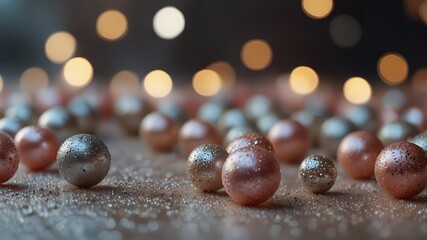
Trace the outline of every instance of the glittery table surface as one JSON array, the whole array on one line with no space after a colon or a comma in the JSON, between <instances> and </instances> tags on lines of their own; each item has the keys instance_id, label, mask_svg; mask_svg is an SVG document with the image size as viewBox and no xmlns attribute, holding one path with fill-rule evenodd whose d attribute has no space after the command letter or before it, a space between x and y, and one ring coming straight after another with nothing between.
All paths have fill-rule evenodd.
<instances>
[{"instance_id":1,"label":"glittery table surface","mask_svg":"<svg viewBox=\"0 0 427 240\"><path fill-rule=\"evenodd\" d=\"M222 189L219 193L206 194L196 192L187 179L185 173L185 160L174 153L166 154L154 154L149 152L137 138L102 136L109 148L112 156L112 167L106 179L100 185L87 189L79 189L65 183L54 166L49 171L30 173L21 165L16 175L7 183L0 186L0 239L246 239L360 239L427 239L427 190L412 200L395 200L388 197L377 185L375 181L355 181L348 178L340 170L336 183L328 194L321 195L312 195L303 190L297 178L297 167L282 164L282 181L278 191L270 201L258 207L244 207L234 204Z\"/></svg>"}]
</instances>

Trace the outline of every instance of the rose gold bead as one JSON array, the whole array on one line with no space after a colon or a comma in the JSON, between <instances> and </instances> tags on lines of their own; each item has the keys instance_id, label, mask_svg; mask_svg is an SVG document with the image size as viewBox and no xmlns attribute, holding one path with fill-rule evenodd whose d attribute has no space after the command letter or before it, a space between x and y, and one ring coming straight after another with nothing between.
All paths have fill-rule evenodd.
<instances>
[{"instance_id":1,"label":"rose gold bead","mask_svg":"<svg viewBox=\"0 0 427 240\"><path fill-rule=\"evenodd\" d=\"M179 132L179 143L182 155L186 157L190 154L193 149L200 145L210 143L221 145L221 137L218 131L209 123L202 120L195 119L191 119L184 124L181 128Z\"/></svg>"},{"instance_id":2,"label":"rose gold bead","mask_svg":"<svg viewBox=\"0 0 427 240\"><path fill-rule=\"evenodd\" d=\"M269 140L265 137L259 133L253 132L255 133L251 133L245 134L239 137L233 141L229 144L228 145L226 149L228 153L232 153L238 150L243 148L252 146L256 146L264 148L273 153L274 153L274 149L273 146Z\"/></svg>"},{"instance_id":3,"label":"rose gold bead","mask_svg":"<svg viewBox=\"0 0 427 240\"><path fill-rule=\"evenodd\" d=\"M177 142L178 128L175 122L169 117L162 113L158 112L153 112L144 117L141 123L139 131L140 132L140 136L145 144L152 150L161 152L166 151L171 151Z\"/></svg>"},{"instance_id":4,"label":"rose gold bead","mask_svg":"<svg viewBox=\"0 0 427 240\"><path fill-rule=\"evenodd\" d=\"M422 148L412 143L403 141L394 143L386 147L379 155L375 164L375 175L378 182L381 187L392 196L399 199L408 199L414 197L424 190L427 184L427 156Z\"/></svg>"},{"instance_id":5,"label":"rose gold bead","mask_svg":"<svg viewBox=\"0 0 427 240\"><path fill-rule=\"evenodd\" d=\"M257 146L252 146L250 147L243 148L230 154L224 164L222 172L222 180L225 190L232 200L239 204L246 205L255 205L263 203L272 197L277 190L279 186L281 178L281 174L280 167L272 152L264 148Z\"/></svg>"},{"instance_id":6,"label":"rose gold bead","mask_svg":"<svg viewBox=\"0 0 427 240\"><path fill-rule=\"evenodd\" d=\"M0 184L5 182L12 178L16 172L18 168L19 162L18 152L15 144L13 140L10 136L10 135L4 132L0 131Z\"/></svg>"},{"instance_id":7,"label":"rose gold bead","mask_svg":"<svg viewBox=\"0 0 427 240\"><path fill-rule=\"evenodd\" d=\"M276 155L277 159L286 163L300 163L304 158L309 148L310 141L309 137L308 132L300 123L294 120L289 119L277 122L271 129L268 134L268 138L271 142L275 150Z\"/></svg>"},{"instance_id":8,"label":"rose gold bead","mask_svg":"<svg viewBox=\"0 0 427 240\"><path fill-rule=\"evenodd\" d=\"M20 158L22 162L29 170L34 171L39 171L44 169L51 165L56 159L56 155L59 148L59 142L57 138L53 132L49 129L36 126L29 126L22 129L16 134L15 139Z\"/></svg>"},{"instance_id":9,"label":"rose gold bead","mask_svg":"<svg viewBox=\"0 0 427 240\"><path fill-rule=\"evenodd\" d=\"M337 159L340 165L344 171L350 176L355 179L368 179L374 175L374 170L375 162L379 154L384 147L382 143L376 135L370 132L366 131L358 131L349 134L342 140L338 148L337 153Z\"/></svg>"}]
</instances>

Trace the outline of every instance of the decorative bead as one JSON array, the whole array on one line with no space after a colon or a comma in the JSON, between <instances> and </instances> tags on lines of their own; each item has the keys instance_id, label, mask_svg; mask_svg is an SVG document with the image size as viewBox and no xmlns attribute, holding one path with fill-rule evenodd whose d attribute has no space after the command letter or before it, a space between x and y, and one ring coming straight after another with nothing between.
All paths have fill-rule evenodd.
<instances>
[{"instance_id":1,"label":"decorative bead","mask_svg":"<svg viewBox=\"0 0 427 240\"><path fill-rule=\"evenodd\" d=\"M275 123L276 123L281 119L274 113L268 113L264 115L258 118L258 119L256 122L256 126L258 130L259 130L261 134L267 135L268 133Z\"/></svg>"},{"instance_id":2,"label":"decorative bead","mask_svg":"<svg viewBox=\"0 0 427 240\"><path fill-rule=\"evenodd\" d=\"M366 105L355 105L353 106L347 107L344 112L344 116L352 122L358 129L363 130L364 130L375 133L377 131L378 125L377 117L377 113L373 107Z\"/></svg>"},{"instance_id":3,"label":"decorative bead","mask_svg":"<svg viewBox=\"0 0 427 240\"><path fill-rule=\"evenodd\" d=\"M6 132L8 134L13 138L16 134L21 128L21 125L19 121L15 119L5 117L5 118L0 119L0 131Z\"/></svg>"},{"instance_id":4,"label":"decorative bead","mask_svg":"<svg viewBox=\"0 0 427 240\"><path fill-rule=\"evenodd\" d=\"M298 173L299 179L305 188L309 191L316 194L323 193L327 192L334 184L337 176L336 168L332 160L325 156L319 155L310 155L304 159L300 165Z\"/></svg>"},{"instance_id":5,"label":"decorative bead","mask_svg":"<svg viewBox=\"0 0 427 240\"><path fill-rule=\"evenodd\" d=\"M209 123L202 120L192 119L183 124L179 132L179 143L181 152L183 156L188 156L192 152L194 148L203 144L211 143L221 145L221 137L217 130Z\"/></svg>"},{"instance_id":6,"label":"decorative bead","mask_svg":"<svg viewBox=\"0 0 427 240\"><path fill-rule=\"evenodd\" d=\"M77 129L77 121L70 113L66 108L60 107L55 107L49 109L43 113L40 117L38 121L38 125L44 128L47 128L53 131L57 137L60 143L61 143L67 138L71 136L76 133Z\"/></svg>"},{"instance_id":7,"label":"decorative bead","mask_svg":"<svg viewBox=\"0 0 427 240\"><path fill-rule=\"evenodd\" d=\"M225 103L217 101L208 101L200 106L198 110L197 115L198 119L199 119L203 120L212 124L217 124L222 115L226 109L226 107Z\"/></svg>"},{"instance_id":8,"label":"decorative bead","mask_svg":"<svg viewBox=\"0 0 427 240\"><path fill-rule=\"evenodd\" d=\"M425 132L420 134L419 134L409 140L409 142L411 142L419 146L420 147L427 153L427 132Z\"/></svg>"},{"instance_id":9,"label":"decorative bead","mask_svg":"<svg viewBox=\"0 0 427 240\"><path fill-rule=\"evenodd\" d=\"M190 154L187 163L187 173L190 180L195 187L199 190L203 192L214 192L222 188L223 186L221 178L221 173L222 167L228 155L227 151L219 145L213 144L205 144L195 148Z\"/></svg>"},{"instance_id":10,"label":"decorative bead","mask_svg":"<svg viewBox=\"0 0 427 240\"><path fill-rule=\"evenodd\" d=\"M311 146L318 146L319 144L320 132L321 126L326 119L326 117L321 115L316 115L306 110L302 110L302 111L295 112L295 113L291 115L291 119L295 120L302 124L307 130L308 131L310 140Z\"/></svg>"},{"instance_id":11,"label":"decorative bead","mask_svg":"<svg viewBox=\"0 0 427 240\"><path fill-rule=\"evenodd\" d=\"M273 146L269 140L261 134L255 132L253 133L249 133L241 136L233 141L228 145L226 149L229 154L246 147L255 146L261 147L266 149L274 154L274 150Z\"/></svg>"},{"instance_id":12,"label":"decorative bead","mask_svg":"<svg viewBox=\"0 0 427 240\"><path fill-rule=\"evenodd\" d=\"M59 148L59 144L58 140L55 135L52 131L46 128L42 128L37 126L27 126L19 131L15 136L15 140L17 148L21 161L29 170L34 171L38 171L46 169L49 166L56 160L56 155Z\"/></svg>"},{"instance_id":13,"label":"decorative bead","mask_svg":"<svg viewBox=\"0 0 427 240\"><path fill-rule=\"evenodd\" d=\"M245 108L244 108L246 115L247 116L249 120L254 121L258 120L260 118L270 112L274 110L273 103L269 98L263 95L255 95L249 99L245 105Z\"/></svg>"},{"instance_id":14,"label":"decorative bead","mask_svg":"<svg viewBox=\"0 0 427 240\"><path fill-rule=\"evenodd\" d=\"M404 121L396 121L398 122L394 122L388 123L386 124L381 127L378 133L378 136L384 144L386 146L390 145L391 143L398 142L404 140L405 140L418 134L418 130L417 127L411 124Z\"/></svg>"},{"instance_id":15,"label":"decorative bead","mask_svg":"<svg viewBox=\"0 0 427 240\"><path fill-rule=\"evenodd\" d=\"M228 146L231 142L243 135L254 132L255 131L251 128L246 126L238 126L240 127L235 127L229 130L226 135L224 139L224 146Z\"/></svg>"},{"instance_id":16,"label":"decorative bead","mask_svg":"<svg viewBox=\"0 0 427 240\"><path fill-rule=\"evenodd\" d=\"M158 112L150 112L142 121L140 127L140 136L144 143L152 150L161 152L166 151L171 151L174 147L177 142L178 132L178 127L174 121L169 117L162 113Z\"/></svg>"},{"instance_id":17,"label":"decorative bead","mask_svg":"<svg viewBox=\"0 0 427 240\"><path fill-rule=\"evenodd\" d=\"M114 112L117 119L123 130L128 134L137 135L139 131L139 127L142 120L148 113L152 111L152 107L146 102L136 96L121 96L115 103L114 108Z\"/></svg>"},{"instance_id":18,"label":"decorative bead","mask_svg":"<svg viewBox=\"0 0 427 240\"><path fill-rule=\"evenodd\" d=\"M0 184L1 184L8 181L9 179L13 177L16 172L18 168L19 162L19 158L17 149L15 144L13 140L9 134L0 131Z\"/></svg>"},{"instance_id":19,"label":"decorative bead","mask_svg":"<svg viewBox=\"0 0 427 240\"><path fill-rule=\"evenodd\" d=\"M309 149L309 138L307 130L298 122L294 120L289 119L285 120L282 120L276 123L271 129L268 134L268 138L272 144L275 150L276 156L279 159L277 160L292 164L295 163L299 163L303 160Z\"/></svg>"},{"instance_id":20,"label":"decorative bead","mask_svg":"<svg viewBox=\"0 0 427 240\"><path fill-rule=\"evenodd\" d=\"M402 115L401 119L404 121L409 123L415 126L419 129L423 131L427 129L427 114L425 110L421 107L410 107L403 112Z\"/></svg>"},{"instance_id":21,"label":"decorative bead","mask_svg":"<svg viewBox=\"0 0 427 240\"><path fill-rule=\"evenodd\" d=\"M256 146L251 146L239 150L230 154L226 160L222 170L222 180L225 190L232 200L239 204L246 205L257 205L266 201L272 197L277 190L279 186L281 178L281 172L280 167L272 152L264 148Z\"/></svg>"},{"instance_id":22,"label":"decorative bead","mask_svg":"<svg viewBox=\"0 0 427 240\"><path fill-rule=\"evenodd\" d=\"M423 149L415 144L403 141L391 144L382 150L378 157L375 166L375 175L379 185L392 196L399 199L408 199L414 197L424 190L427 184L427 156Z\"/></svg>"},{"instance_id":23,"label":"decorative bead","mask_svg":"<svg viewBox=\"0 0 427 240\"><path fill-rule=\"evenodd\" d=\"M349 134L342 140L338 148L337 153L337 159L340 165L344 171L351 177L355 179L368 179L374 175L374 170L375 162L379 154L384 147L382 143L378 137L374 134L370 132L366 131L357 131Z\"/></svg>"},{"instance_id":24,"label":"decorative bead","mask_svg":"<svg viewBox=\"0 0 427 240\"><path fill-rule=\"evenodd\" d=\"M20 122L21 126L25 126L34 124L37 120L37 112L35 108L32 105L23 103L11 107L6 110L5 113L5 117L9 118L14 119Z\"/></svg>"},{"instance_id":25,"label":"decorative bead","mask_svg":"<svg viewBox=\"0 0 427 240\"><path fill-rule=\"evenodd\" d=\"M108 173L111 163L111 157L108 149L104 142L95 136L88 134L78 134L66 139L59 149L57 155L57 161L60 174L66 181L75 186L84 188L94 186L103 180Z\"/></svg>"},{"instance_id":26,"label":"decorative bead","mask_svg":"<svg viewBox=\"0 0 427 240\"><path fill-rule=\"evenodd\" d=\"M187 113L181 104L177 103L167 102L168 103L163 103L158 106L158 111L169 117L175 121L179 123L183 123L188 119L188 115Z\"/></svg>"},{"instance_id":27,"label":"decorative bead","mask_svg":"<svg viewBox=\"0 0 427 240\"><path fill-rule=\"evenodd\" d=\"M98 115L94 108L92 106L87 100L82 97L76 97L69 103L67 108L77 121L78 129L79 127L80 132L87 133L95 133L98 125Z\"/></svg>"},{"instance_id":28,"label":"decorative bead","mask_svg":"<svg viewBox=\"0 0 427 240\"><path fill-rule=\"evenodd\" d=\"M335 158L336 156L338 146L341 141L345 136L351 132L356 130L355 126L348 120L344 118L338 117L333 117L328 119L323 123L321 127L320 138L320 145L322 149L326 152L329 157Z\"/></svg>"},{"instance_id":29,"label":"decorative bead","mask_svg":"<svg viewBox=\"0 0 427 240\"><path fill-rule=\"evenodd\" d=\"M224 112L219 120L218 126L221 132L224 133L228 132L231 128L241 126L248 126L249 124L249 120L241 109L231 109L225 112Z\"/></svg>"}]
</instances>

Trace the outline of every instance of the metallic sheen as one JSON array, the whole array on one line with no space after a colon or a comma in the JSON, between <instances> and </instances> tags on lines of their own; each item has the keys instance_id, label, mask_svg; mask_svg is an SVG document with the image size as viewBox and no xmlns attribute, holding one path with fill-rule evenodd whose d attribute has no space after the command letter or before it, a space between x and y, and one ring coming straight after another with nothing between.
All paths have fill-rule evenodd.
<instances>
[{"instance_id":1,"label":"metallic sheen","mask_svg":"<svg viewBox=\"0 0 427 240\"><path fill-rule=\"evenodd\" d=\"M22 127L19 121L15 119L6 117L1 119L0 120L0 131L6 132L7 133L13 138L16 134L21 128Z\"/></svg>"},{"instance_id":2,"label":"metallic sheen","mask_svg":"<svg viewBox=\"0 0 427 240\"><path fill-rule=\"evenodd\" d=\"M77 122L73 115L71 115L69 111L65 108L61 107L55 107L49 109L43 113L40 117L38 121L38 125L42 127L47 128L53 131L57 137L61 144L65 139L71 136L77 132Z\"/></svg>"},{"instance_id":3,"label":"metallic sheen","mask_svg":"<svg viewBox=\"0 0 427 240\"><path fill-rule=\"evenodd\" d=\"M271 142L265 137L259 133L253 132L255 133L249 133L241 136L233 141L229 144L228 144L226 149L228 153L232 153L246 147L255 146L261 147L266 149L274 154L274 148Z\"/></svg>"},{"instance_id":4,"label":"metallic sheen","mask_svg":"<svg viewBox=\"0 0 427 240\"><path fill-rule=\"evenodd\" d=\"M335 158L338 146L341 141L345 136L351 132L356 130L355 126L348 120L344 118L340 117L332 117L323 122L321 127L320 136L320 146L330 158Z\"/></svg>"},{"instance_id":5,"label":"metallic sheen","mask_svg":"<svg viewBox=\"0 0 427 240\"><path fill-rule=\"evenodd\" d=\"M140 136L144 143L152 150L161 152L166 151L171 151L174 147L177 142L178 132L178 127L174 120L162 113L158 112L150 112L142 121L140 127Z\"/></svg>"},{"instance_id":6,"label":"metallic sheen","mask_svg":"<svg viewBox=\"0 0 427 240\"><path fill-rule=\"evenodd\" d=\"M410 139L409 138L409 142L411 142L419 146L420 147L427 153L427 132L425 132L420 134L419 134L414 137Z\"/></svg>"},{"instance_id":7,"label":"metallic sheen","mask_svg":"<svg viewBox=\"0 0 427 240\"><path fill-rule=\"evenodd\" d=\"M17 149L15 144L14 141L9 134L0 131L0 184L5 182L7 181L14 176L18 168L19 162L19 158Z\"/></svg>"},{"instance_id":8,"label":"metallic sheen","mask_svg":"<svg viewBox=\"0 0 427 240\"><path fill-rule=\"evenodd\" d=\"M321 155L310 155L303 160L299 167L298 176L300 181L307 190L311 192L316 194L323 193L327 192L334 184L337 176L337 171L335 166L332 160L325 156Z\"/></svg>"},{"instance_id":9,"label":"metallic sheen","mask_svg":"<svg viewBox=\"0 0 427 240\"><path fill-rule=\"evenodd\" d=\"M114 107L114 114L122 128L127 134L137 135L139 131L139 127L142 119L150 112L152 111L152 107L145 101L136 96L123 96L116 100Z\"/></svg>"},{"instance_id":10,"label":"metallic sheen","mask_svg":"<svg viewBox=\"0 0 427 240\"><path fill-rule=\"evenodd\" d=\"M15 119L20 122L21 126L24 126L31 125L37 122L37 117L38 117L36 109L32 106L32 105L24 103L20 103L22 104L15 105L9 108L5 111L5 117Z\"/></svg>"},{"instance_id":11,"label":"metallic sheen","mask_svg":"<svg viewBox=\"0 0 427 240\"><path fill-rule=\"evenodd\" d=\"M179 132L179 144L182 155L186 157L192 152L194 148L198 147L200 145L209 143L221 145L221 139L222 139L219 133L216 128L209 123L202 120L194 119L190 119L182 126Z\"/></svg>"},{"instance_id":12,"label":"metallic sheen","mask_svg":"<svg viewBox=\"0 0 427 240\"><path fill-rule=\"evenodd\" d=\"M378 136L384 144L386 146L390 145L392 143L401 141L406 140L418 134L418 130L417 127L411 124L404 121L395 121L397 122L393 122L385 124L379 129Z\"/></svg>"},{"instance_id":13,"label":"metallic sheen","mask_svg":"<svg viewBox=\"0 0 427 240\"><path fill-rule=\"evenodd\" d=\"M225 136L224 139L224 146L228 146L228 144L241 136L246 134L249 133L253 132L255 131L251 128L246 126L238 126L240 127L235 127L229 130Z\"/></svg>"},{"instance_id":14,"label":"metallic sheen","mask_svg":"<svg viewBox=\"0 0 427 240\"><path fill-rule=\"evenodd\" d=\"M89 102L85 98L81 97L76 97L69 103L67 107L70 113L74 116L77 121L78 127L80 132L85 133L95 133L98 125L98 114L97 112Z\"/></svg>"}]
</instances>

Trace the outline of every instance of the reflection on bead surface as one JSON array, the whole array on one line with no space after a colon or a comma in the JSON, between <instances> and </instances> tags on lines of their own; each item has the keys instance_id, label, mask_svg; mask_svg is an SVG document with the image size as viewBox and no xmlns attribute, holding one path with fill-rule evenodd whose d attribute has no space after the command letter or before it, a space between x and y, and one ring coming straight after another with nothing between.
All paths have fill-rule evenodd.
<instances>
[{"instance_id":1,"label":"reflection on bead surface","mask_svg":"<svg viewBox=\"0 0 427 240\"><path fill-rule=\"evenodd\" d=\"M230 142L231 142L243 135L247 134L248 133L255 132L250 127L244 126L238 126L240 127L235 127L229 130L224 138L224 146L228 146Z\"/></svg>"},{"instance_id":2,"label":"reflection on bead surface","mask_svg":"<svg viewBox=\"0 0 427 240\"><path fill-rule=\"evenodd\" d=\"M243 148L252 146L256 146L264 148L273 153L274 153L274 149L273 146L269 140L261 134L254 132L255 133L250 133L243 135L238 138L237 138L229 144L228 144L226 149L229 154L230 154L238 150Z\"/></svg>"},{"instance_id":3,"label":"reflection on bead surface","mask_svg":"<svg viewBox=\"0 0 427 240\"><path fill-rule=\"evenodd\" d=\"M178 132L178 128L175 122L169 117L162 113L158 112L153 112L144 117L141 123L140 128L140 136L145 144L151 149L155 151L168 151L172 150L175 145L177 141Z\"/></svg>"},{"instance_id":4,"label":"reflection on bead surface","mask_svg":"<svg viewBox=\"0 0 427 240\"><path fill-rule=\"evenodd\" d=\"M411 142L419 146L420 147L427 153L427 132L425 132L420 134L419 134L409 140L409 142Z\"/></svg>"},{"instance_id":5,"label":"reflection on bead surface","mask_svg":"<svg viewBox=\"0 0 427 240\"><path fill-rule=\"evenodd\" d=\"M249 121L244 113L241 109L230 109L222 114L221 118L219 120L218 126L220 130L224 133L228 132L231 128L241 126L247 126L249 125Z\"/></svg>"},{"instance_id":6,"label":"reflection on bead surface","mask_svg":"<svg viewBox=\"0 0 427 240\"><path fill-rule=\"evenodd\" d=\"M319 155L310 155L304 159L300 165L298 173L299 179L305 188L309 191L316 194L320 193L324 193L328 191L334 184L337 176L336 168L332 160L325 156Z\"/></svg>"},{"instance_id":7,"label":"reflection on bead surface","mask_svg":"<svg viewBox=\"0 0 427 240\"><path fill-rule=\"evenodd\" d=\"M275 150L276 156L278 160L287 163L300 163L305 156L309 148L309 138L307 130L298 122L294 120L288 119L277 122L271 129L268 134L268 138L271 142Z\"/></svg>"},{"instance_id":8,"label":"reflection on bead surface","mask_svg":"<svg viewBox=\"0 0 427 240\"><path fill-rule=\"evenodd\" d=\"M57 161L60 174L66 181L78 187L90 187L95 185L102 181L108 173L111 163L111 157L108 149L104 142L95 136L88 134L78 134L66 139L59 149L57 155Z\"/></svg>"},{"instance_id":9,"label":"reflection on bead surface","mask_svg":"<svg viewBox=\"0 0 427 240\"><path fill-rule=\"evenodd\" d=\"M221 137L217 130L210 124L202 120L195 119L191 119L184 124L181 128L179 132L179 143L182 155L187 157L191 152L195 148L200 145L210 143L221 145Z\"/></svg>"},{"instance_id":10,"label":"reflection on bead surface","mask_svg":"<svg viewBox=\"0 0 427 240\"><path fill-rule=\"evenodd\" d=\"M398 142L404 140L405 140L418 134L418 130L417 127L411 124L404 121L398 121L396 122L388 123L382 126L378 132L378 136L385 146L387 146L391 144L391 143Z\"/></svg>"},{"instance_id":11,"label":"reflection on bead surface","mask_svg":"<svg viewBox=\"0 0 427 240\"><path fill-rule=\"evenodd\" d=\"M338 148L337 153L337 159L340 165L343 169L348 175L355 179L368 179L374 175L374 170L375 162L379 154L384 147L382 143L376 135L370 132L366 131L358 131L349 134L342 140Z\"/></svg>"},{"instance_id":12,"label":"reflection on bead surface","mask_svg":"<svg viewBox=\"0 0 427 240\"><path fill-rule=\"evenodd\" d=\"M56 156L59 146L58 140L52 131L48 129L35 126L29 126L20 130L17 134L15 138L16 145L18 150L19 156L22 162L29 170L34 171L39 171L44 169L51 165L56 160Z\"/></svg>"},{"instance_id":13,"label":"reflection on bead surface","mask_svg":"<svg viewBox=\"0 0 427 240\"><path fill-rule=\"evenodd\" d=\"M280 166L275 158L273 153L264 148L256 146L252 146L241 149L229 155L224 164L222 171L222 180L225 190L232 200L243 205L255 205L263 203L272 197L279 187L281 176Z\"/></svg>"},{"instance_id":14,"label":"reflection on bead surface","mask_svg":"<svg viewBox=\"0 0 427 240\"><path fill-rule=\"evenodd\" d=\"M341 141L345 136L351 132L356 130L353 124L348 120L344 118L338 117L333 117L328 119L323 123L321 127L320 138L320 145L326 152L329 156L335 158L338 146Z\"/></svg>"},{"instance_id":15,"label":"reflection on bead surface","mask_svg":"<svg viewBox=\"0 0 427 240\"><path fill-rule=\"evenodd\" d=\"M19 104L11 107L6 110L5 113L5 117L11 118L16 120L20 122L21 126L25 126L33 124L37 121L37 113L36 109L32 106L28 104L22 103L24 104Z\"/></svg>"},{"instance_id":16,"label":"reflection on bead surface","mask_svg":"<svg viewBox=\"0 0 427 240\"><path fill-rule=\"evenodd\" d=\"M205 192L213 192L218 190L222 188L223 186L221 178L221 172L225 159L229 156L225 149L218 145L214 144L205 144L196 148L191 152L187 161L187 171L188 177L194 186L199 190Z\"/></svg>"},{"instance_id":17,"label":"reflection on bead surface","mask_svg":"<svg viewBox=\"0 0 427 240\"><path fill-rule=\"evenodd\" d=\"M378 156L375 166L375 175L379 185L392 196L399 199L406 199L414 197L424 190L427 184L427 156L423 149L412 143L402 141L391 144L385 148Z\"/></svg>"},{"instance_id":18,"label":"reflection on bead surface","mask_svg":"<svg viewBox=\"0 0 427 240\"><path fill-rule=\"evenodd\" d=\"M124 131L129 134L138 135L139 128L141 121L148 113L153 110L149 104L138 97L134 96L122 96L115 102L114 109L114 113Z\"/></svg>"},{"instance_id":19,"label":"reflection on bead surface","mask_svg":"<svg viewBox=\"0 0 427 240\"><path fill-rule=\"evenodd\" d=\"M0 184L5 182L12 178L16 172L18 168L19 162L18 152L15 144L13 140L10 136L9 134L0 131Z\"/></svg>"},{"instance_id":20,"label":"reflection on bead surface","mask_svg":"<svg viewBox=\"0 0 427 240\"><path fill-rule=\"evenodd\" d=\"M7 118L4 118L0 119L0 131L6 132L7 133L13 138L16 134L21 128L21 126L20 122L15 119L9 118L5 117Z\"/></svg>"},{"instance_id":21,"label":"reflection on bead surface","mask_svg":"<svg viewBox=\"0 0 427 240\"><path fill-rule=\"evenodd\" d=\"M79 127L80 132L87 133L92 133L96 132L96 130L98 123L98 115L94 108L92 106L87 100L82 97L76 97L69 103L67 108L77 121L78 129Z\"/></svg>"},{"instance_id":22,"label":"reflection on bead surface","mask_svg":"<svg viewBox=\"0 0 427 240\"><path fill-rule=\"evenodd\" d=\"M70 113L66 108L60 107L54 107L44 112L39 118L38 125L44 128L47 128L53 131L57 137L60 143L61 143L67 138L71 136L76 133L77 128L77 124L76 120Z\"/></svg>"}]
</instances>

